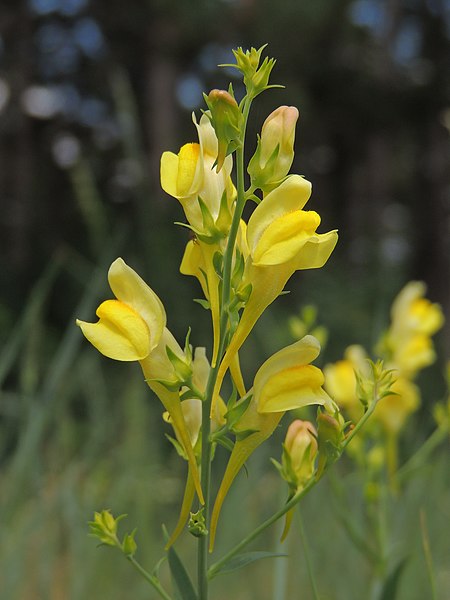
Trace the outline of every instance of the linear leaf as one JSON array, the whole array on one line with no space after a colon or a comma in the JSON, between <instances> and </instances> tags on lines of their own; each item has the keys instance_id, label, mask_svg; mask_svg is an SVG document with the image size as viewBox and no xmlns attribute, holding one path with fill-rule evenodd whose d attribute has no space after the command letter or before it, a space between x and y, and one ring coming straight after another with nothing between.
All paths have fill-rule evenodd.
<instances>
[{"instance_id":1,"label":"linear leaf","mask_svg":"<svg viewBox=\"0 0 450 600\"><path fill-rule=\"evenodd\" d=\"M182 562L172 545L168 551L168 562L173 579L180 598L182 600L199 600L189 576Z\"/></svg>"},{"instance_id":2,"label":"linear leaf","mask_svg":"<svg viewBox=\"0 0 450 600\"><path fill-rule=\"evenodd\" d=\"M216 570L213 565L210 570L211 572L211 578L218 574L228 573L244 567L251 563L264 558L286 557L289 555L282 553L277 553L265 551L256 551L252 552L243 553L233 557Z\"/></svg>"}]
</instances>

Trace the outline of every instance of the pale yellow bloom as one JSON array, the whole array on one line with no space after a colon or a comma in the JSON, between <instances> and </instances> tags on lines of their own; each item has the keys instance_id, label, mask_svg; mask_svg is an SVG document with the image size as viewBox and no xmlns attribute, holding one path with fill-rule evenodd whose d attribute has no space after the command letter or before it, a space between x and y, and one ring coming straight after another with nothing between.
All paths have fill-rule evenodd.
<instances>
[{"instance_id":1,"label":"pale yellow bloom","mask_svg":"<svg viewBox=\"0 0 450 600\"><path fill-rule=\"evenodd\" d=\"M158 297L136 272L127 265L122 259L118 258L112 264L108 273L108 281L116 299L103 302L97 310L98 322L92 323L76 320L86 338L105 356L119 361L139 361L148 385L157 395L170 415L174 427L188 457L193 479L199 498L203 500L197 465L182 410L178 391L170 391L160 380L176 383L177 379L174 367L169 359L166 351L167 347L182 360L185 360L184 353L171 333L166 327L166 315L163 305Z\"/></svg>"},{"instance_id":2,"label":"pale yellow bloom","mask_svg":"<svg viewBox=\"0 0 450 600\"><path fill-rule=\"evenodd\" d=\"M322 388L324 377L320 369L310 364L320 354L320 343L312 336L308 335L296 342L282 349L267 359L259 369L254 379L253 394L257 412L261 414L280 412L296 409L311 404L325 405L331 410L333 404L331 399Z\"/></svg>"},{"instance_id":3,"label":"pale yellow bloom","mask_svg":"<svg viewBox=\"0 0 450 600\"><path fill-rule=\"evenodd\" d=\"M417 386L406 378L402 377L398 377L393 384L391 388L395 395L386 396L379 401L375 409L373 416L374 420L380 422L387 433L397 435L404 426L406 421L410 415L418 409L420 405L420 392Z\"/></svg>"},{"instance_id":4,"label":"pale yellow bloom","mask_svg":"<svg viewBox=\"0 0 450 600\"><path fill-rule=\"evenodd\" d=\"M410 377L414 377L417 372L434 363L436 359L436 355L431 338L423 334L415 334L402 338L398 338L393 354L392 359L398 369L404 374Z\"/></svg>"},{"instance_id":5,"label":"pale yellow bloom","mask_svg":"<svg viewBox=\"0 0 450 600\"><path fill-rule=\"evenodd\" d=\"M327 364L324 368L325 383L324 387L340 408L347 410L352 419L357 422L363 413L363 407L357 396L357 384L355 372L359 373L364 377L369 377L370 368L365 351L360 345L352 345L345 350L344 359L333 363Z\"/></svg>"},{"instance_id":6,"label":"pale yellow bloom","mask_svg":"<svg viewBox=\"0 0 450 600\"><path fill-rule=\"evenodd\" d=\"M318 449L317 436L317 432L314 426L308 421L303 421L297 418L289 427L286 434L284 445L290 459L290 466L294 473L296 487L302 487L311 477L314 472L315 464L315 459Z\"/></svg>"},{"instance_id":7,"label":"pale yellow bloom","mask_svg":"<svg viewBox=\"0 0 450 600\"><path fill-rule=\"evenodd\" d=\"M197 231L202 232L206 235L210 233L204 229L204 221L198 198L204 202L214 221L218 220L223 195L226 195L228 206L230 210L235 198L236 192L231 179L232 157L228 156L224 162L223 168L217 174L214 164L217 157L218 143L216 135L208 117L203 115L198 124L193 115L194 123L198 131L199 143L189 143L184 145L177 154L170 152L164 152L161 158L160 172L161 178L161 185L165 192L179 200L183 208L188 221ZM225 232L231 221L231 216L229 213L228 222L218 223L218 227Z\"/></svg>"},{"instance_id":8,"label":"pale yellow bloom","mask_svg":"<svg viewBox=\"0 0 450 600\"><path fill-rule=\"evenodd\" d=\"M315 233L321 218L314 211L306 212L302 210L311 195L311 184L301 176L291 175L278 187L267 195L256 208L249 219L246 234L249 256L246 262L243 285L251 284L252 290L243 312L238 326L220 366L214 396L218 394L224 376L232 361L234 356L244 342L258 319L266 308L280 295L291 276L298 270L323 267L337 243L337 232L333 231L323 234Z\"/></svg>"},{"instance_id":9,"label":"pale yellow bloom","mask_svg":"<svg viewBox=\"0 0 450 600\"><path fill-rule=\"evenodd\" d=\"M426 286L423 282L417 281L411 281L403 288L394 301L392 306L391 313L392 323L391 327L393 335L398 334L422 334L430 336L434 335L443 325L444 319L441 307L437 303L432 303L424 297L426 290Z\"/></svg>"},{"instance_id":10,"label":"pale yellow bloom","mask_svg":"<svg viewBox=\"0 0 450 600\"><path fill-rule=\"evenodd\" d=\"M243 439L236 441L216 498L211 519L211 547L213 546L216 527L223 502L234 479L243 465L256 448L272 434L286 411L314 404L325 406L327 410L334 411L334 403L322 387L324 379L321 370L308 363L316 359L320 351L319 342L312 336L308 335L297 342L279 351L265 361L256 374L253 388L247 393L252 396L248 407L238 423L237 431L255 431Z\"/></svg>"},{"instance_id":11,"label":"pale yellow bloom","mask_svg":"<svg viewBox=\"0 0 450 600\"><path fill-rule=\"evenodd\" d=\"M220 340L220 300L219 291L220 279L214 267L213 260L214 255L218 250L217 244L208 244L194 238L187 243L180 268L181 274L190 275L196 277L201 285L204 296L209 302L211 313L214 341L212 363L215 364L217 357L218 347Z\"/></svg>"},{"instance_id":12,"label":"pale yellow bloom","mask_svg":"<svg viewBox=\"0 0 450 600\"><path fill-rule=\"evenodd\" d=\"M383 342L384 348L388 352L391 362L406 376L413 378L418 371L433 363L436 357L431 337L441 328L444 322L443 314L440 305L432 303L424 297L427 288L423 282L412 281L405 286L394 300L391 311L391 325L384 338Z\"/></svg>"},{"instance_id":13,"label":"pale yellow bloom","mask_svg":"<svg viewBox=\"0 0 450 600\"><path fill-rule=\"evenodd\" d=\"M262 126L261 134L255 154L250 161L248 168L252 183L256 187L266 190L279 183L288 173L293 161L294 153L295 126L299 115L298 111L295 107L281 106L269 115Z\"/></svg>"}]
</instances>

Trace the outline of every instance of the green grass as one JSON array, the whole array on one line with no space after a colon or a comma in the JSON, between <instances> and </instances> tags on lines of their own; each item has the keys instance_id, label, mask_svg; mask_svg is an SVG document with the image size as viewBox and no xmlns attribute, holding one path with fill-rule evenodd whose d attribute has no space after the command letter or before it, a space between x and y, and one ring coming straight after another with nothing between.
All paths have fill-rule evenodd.
<instances>
[{"instance_id":1,"label":"green grass","mask_svg":"<svg viewBox=\"0 0 450 600\"><path fill-rule=\"evenodd\" d=\"M150 571L163 554L162 522L170 529L175 523L186 469L163 436L169 427L161 419L162 407L145 385L138 365L113 363L97 354L83 339L74 322L75 316L91 318L104 287L106 266L116 253L118 242L113 242L105 249L100 269L75 263L70 254L52 263L37 284L0 354L0 380L2 387L0 431L1 449L0 492L0 596L9 600L98 600L149 599L155 595L118 552L108 548L97 548L95 540L87 536L87 523L94 511L109 508L116 514L129 514L122 526L130 530L137 526L138 559ZM419 600L432 597L420 521L421 510L425 515L438 600L449 596L450 576L447 534L450 502L450 486L445 447L439 446L428 463L407 480L401 493L389 501L387 508L388 550L392 567L406 559L396 600ZM347 462L337 467L333 476L345 491L339 505L332 480L326 478L302 504L302 513L312 570L321 600L367 599L371 574L368 562L350 541L339 521L339 511L345 511L361 532L365 526L360 478ZM247 475L241 472L224 506L216 549L217 558L278 507L286 492L268 458L279 458L282 433L278 434L249 462ZM249 566L245 571L220 576L212 582L212 599L261 600L313 599L298 523L294 523L291 534L280 550L289 552L289 559L267 559ZM62 273L81 274L80 299L60 337L46 324L46 302ZM279 550L281 523L251 545L254 550ZM195 559L195 541L185 533L177 546L182 557L193 568ZM218 450L217 468L223 467L226 455ZM162 578L170 589L166 566L162 565ZM416 445L411 436L406 453ZM275 571L279 590L273 591Z\"/></svg>"}]
</instances>

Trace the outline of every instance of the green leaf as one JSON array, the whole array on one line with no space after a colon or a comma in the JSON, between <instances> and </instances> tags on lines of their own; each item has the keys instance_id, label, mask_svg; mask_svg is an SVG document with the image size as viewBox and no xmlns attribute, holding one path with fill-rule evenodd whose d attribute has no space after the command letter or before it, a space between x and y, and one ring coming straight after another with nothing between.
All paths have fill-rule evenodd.
<instances>
[{"instance_id":1,"label":"green leaf","mask_svg":"<svg viewBox=\"0 0 450 600\"><path fill-rule=\"evenodd\" d=\"M208 310L210 310L210 304L208 300L204 299L193 299L193 301L197 303L205 309Z\"/></svg>"},{"instance_id":2,"label":"green leaf","mask_svg":"<svg viewBox=\"0 0 450 600\"><path fill-rule=\"evenodd\" d=\"M236 438L237 441L242 441L244 440L251 435L261 430L255 429L247 429L245 430L234 431Z\"/></svg>"},{"instance_id":3,"label":"green leaf","mask_svg":"<svg viewBox=\"0 0 450 600\"><path fill-rule=\"evenodd\" d=\"M199 600L189 576L182 562L172 545L168 551L168 562L173 580L181 600Z\"/></svg>"},{"instance_id":4,"label":"green leaf","mask_svg":"<svg viewBox=\"0 0 450 600\"><path fill-rule=\"evenodd\" d=\"M238 403L233 403L232 407L227 410L225 417L227 424L230 430L234 430L235 425L237 424L247 409L250 403L253 394L249 394L246 398L241 399Z\"/></svg>"},{"instance_id":5,"label":"green leaf","mask_svg":"<svg viewBox=\"0 0 450 600\"><path fill-rule=\"evenodd\" d=\"M186 460L187 460L187 456L185 451L182 445L174 438L168 434L166 432L165 436L174 447L178 455L182 458Z\"/></svg>"},{"instance_id":6,"label":"green leaf","mask_svg":"<svg viewBox=\"0 0 450 600\"><path fill-rule=\"evenodd\" d=\"M397 595L398 587L399 582L404 569L408 561L408 557L403 558L391 572L385 581L378 600L395 600Z\"/></svg>"},{"instance_id":7,"label":"green leaf","mask_svg":"<svg viewBox=\"0 0 450 600\"><path fill-rule=\"evenodd\" d=\"M228 573L244 567L258 560L266 558L285 557L289 555L282 553L277 553L265 551L255 551L241 554L233 557L228 561L222 565L216 570L213 564L210 570L210 578L212 578L218 574Z\"/></svg>"}]
</instances>

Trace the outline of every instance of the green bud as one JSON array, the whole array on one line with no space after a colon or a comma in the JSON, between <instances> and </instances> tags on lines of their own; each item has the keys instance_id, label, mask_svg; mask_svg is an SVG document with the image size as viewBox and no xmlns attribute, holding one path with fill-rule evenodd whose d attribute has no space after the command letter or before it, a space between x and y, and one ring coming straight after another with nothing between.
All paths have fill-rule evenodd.
<instances>
[{"instance_id":1,"label":"green bud","mask_svg":"<svg viewBox=\"0 0 450 600\"><path fill-rule=\"evenodd\" d=\"M203 537L207 535L208 531L206 528L206 524L204 514L203 515L204 510L202 507L198 512L194 513L190 512L190 517L188 523L188 530L193 536L198 537Z\"/></svg>"},{"instance_id":2,"label":"green bud","mask_svg":"<svg viewBox=\"0 0 450 600\"><path fill-rule=\"evenodd\" d=\"M210 112L209 117L216 134L218 141L217 171L221 170L225 158L241 145L241 138L243 123L243 115L233 95L229 91L214 89L207 95L203 95Z\"/></svg>"},{"instance_id":3,"label":"green bud","mask_svg":"<svg viewBox=\"0 0 450 600\"><path fill-rule=\"evenodd\" d=\"M294 148L295 128L299 113L295 107L281 106L271 113L264 122L258 142L256 152L249 162L248 170L253 186L267 192L281 183L288 173L294 159Z\"/></svg>"},{"instance_id":4,"label":"green bud","mask_svg":"<svg viewBox=\"0 0 450 600\"><path fill-rule=\"evenodd\" d=\"M297 419L292 422L287 431L283 448L281 475L288 483L291 488L295 491L303 487L312 478L315 468L315 461L318 449L317 438L317 433L311 422Z\"/></svg>"},{"instance_id":5,"label":"green bud","mask_svg":"<svg viewBox=\"0 0 450 600\"><path fill-rule=\"evenodd\" d=\"M180 387L190 382L193 373L192 368L191 361L185 356L182 358L175 353L169 346L166 346L166 352L169 359L174 369L174 385L176 379L176 385Z\"/></svg>"},{"instance_id":6,"label":"green bud","mask_svg":"<svg viewBox=\"0 0 450 600\"><path fill-rule=\"evenodd\" d=\"M253 47L249 50L245 51L240 47L233 51L237 63L233 65L223 65L235 67L243 73L244 83L247 89L248 97L253 98L266 89L270 87L283 87L281 86L269 86L269 80L270 74L275 64L275 59L266 57L260 66L261 54L267 44L257 50Z\"/></svg>"},{"instance_id":7,"label":"green bud","mask_svg":"<svg viewBox=\"0 0 450 600\"><path fill-rule=\"evenodd\" d=\"M318 437L319 460L318 465L318 478L322 475L325 468L336 461L340 457L345 436L345 423L340 413L336 411L334 416L319 410L317 415Z\"/></svg>"},{"instance_id":8,"label":"green bud","mask_svg":"<svg viewBox=\"0 0 450 600\"><path fill-rule=\"evenodd\" d=\"M94 520L89 522L90 534L98 538L102 544L113 546L117 546L119 543L117 536L117 526L120 520L124 518L127 515L121 515L115 519L109 510L104 510L100 512L95 512L94 516Z\"/></svg>"},{"instance_id":9,"label":"green bud","mask_svg":"<svg viewBox=\"0 0 450 600\"><path fill-rule=\"evenodd\" d=\"M136 529L128 535L127 533L124 537L122 547L123 553L127 556L132 556L136 553L137 547L137 545L134 538L136 533Z\"/></svg>"}]
</instances>

